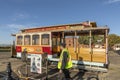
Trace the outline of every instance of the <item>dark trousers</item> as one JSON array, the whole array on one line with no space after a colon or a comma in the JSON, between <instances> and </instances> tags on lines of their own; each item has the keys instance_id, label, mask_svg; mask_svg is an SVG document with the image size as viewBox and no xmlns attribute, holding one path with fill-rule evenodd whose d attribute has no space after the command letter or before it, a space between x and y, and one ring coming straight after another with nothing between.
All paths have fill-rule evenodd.
<instances>
[{"instance_id":1,"label":"dark trousers","mask_svg":"<svg viewBox=\"0 0 120 80\"><path fill-rule=\"evenodd\" d=\"M62 72L63 72L66 79L70 79L71 77L70 78L70 73L68 69L63 69Z\"/></svg>"}]
</instances>

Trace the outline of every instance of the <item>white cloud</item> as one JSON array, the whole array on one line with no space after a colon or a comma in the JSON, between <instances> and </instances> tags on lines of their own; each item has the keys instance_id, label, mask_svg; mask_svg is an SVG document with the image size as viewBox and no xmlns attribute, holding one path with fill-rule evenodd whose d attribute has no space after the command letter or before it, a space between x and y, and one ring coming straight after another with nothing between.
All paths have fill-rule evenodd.
<instances>
[{"instance_id":1,"label":"white cloud","mask_svg":"<svg viewBox=\"0 0 120 80\"><path fill-rule=\"evenodd\" d=\"M37 27L35 26L31 23L32 24L23 24L25 25L19 24L8 24L0 25L0 35L1 33L0 38L0 44L6 44L9 43L7 44L12 43L13 39L11 36L11 34L13 34L17 33L22 29L28 28ZM3 34L4 34L4 35L3 36Z\"/></svg>"},{"instance_id":2,"label":"white cloud","mask_svg":"<svg viewBox=\"0 0 120 80\"><path fill-rule=\"evenodd\" d=\"M120 2L120 0L108 0L109 1L106 3L112 4L110 3L115 3Z\"/></svg>"},{"instance_id":3,"label":"white cloud","mask_svg":"<svg viewBox=\"0 0 120 80\"><path fill-rule=\"evenodd\" d=\"M15 15L14 13L12 20L14 21L24 19L28 19L30 17L29 14L23 13L16 13Z\"/></svg>"},{"instance_id":4,"label":"white cloud","mask_svg":"<svg viewBox=\"0 0 120 80\"><path fill-rule=\"evenodd\" d=\"M17 21L26 20L35 19L40 18L38 16L30 14L26 12L16 12L18 13L14 13L11 17L12 22L13 21Z\"/></svg>"},{"instance_id":5,"label":"white cloud","mask_svg":"<svg viewBox=\"0 0 120 80\"><path fill-rule=\"evenodd\" d=\"M11 29L23 29L28 27L24 25L14 24L8 24L7 27Z\"/></svg>"},{"instance_id":6,"label":"white cloud","mask_svg":"<svg viewBox=\"0 0 120 80\"><path fill-rule=\"evenodd\" d=\"M18 32L22 29L31 28L33 28L33 26L27 25L13 24L9 24L8 27L8 29L9 27L11 31L14 32Z\"/></svg>"},{"instance_id":7,"label":"white cloud","mask_svg":"<svg viewBox=\"0 0 120 80\"><path fill-rule=\"evenodd\" d=\"M4 25L0 25L0 29L1 27L0 31L4 32L2 31L8 29L6 30L10 30L7 32L15 33L19 32L21 29L32 28L36 26L27 25L29 24L24 25L18 24L8 24Z\"/></svg>"}]
</instances>

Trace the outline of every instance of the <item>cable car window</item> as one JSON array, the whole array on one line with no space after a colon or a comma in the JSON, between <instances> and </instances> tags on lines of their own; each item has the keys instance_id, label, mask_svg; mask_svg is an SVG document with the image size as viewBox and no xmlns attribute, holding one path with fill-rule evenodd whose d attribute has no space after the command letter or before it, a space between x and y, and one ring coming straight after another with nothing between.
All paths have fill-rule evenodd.
<instances>
[{"instance_id":1,"label":"cable car window","mask_svg":"<svg viewBox=\"0 0 120 80\"><path fill-rule=\"evenodd\" d=\"M48 42L50 42L49 38L49 34L44 34L43 33L42 38L41 44L44 45L49 45L50 43Z\"/></svg>"},{"instance_id":2,"label":"cable car window","mask_svg":"<svg viewBox=\"0 0 120 80\"><path fill-rule=\"evenodd\" d=\"M31 42L30 35L26 35L25 37L24 35L24 45L30 45Z\"/></svg>"},{"instance_id":3,"label":"cable car window","mask_svg":"<svg viewBox=\"0 0 120 80\"><path fill-rule=\"evenodd\" d=\"M17 45L22 45L23 36L17 36Z\"/></svg>"},{"instance_id":4,"label":"cable car window","mask_svg":"<svg viewBox=\"0 0 120 80\"><path fill-rule=\"evenodd\" d=\"M32 38L32 45L39 45L39 35L33 35Z\"/></svg>"}]
</instances>

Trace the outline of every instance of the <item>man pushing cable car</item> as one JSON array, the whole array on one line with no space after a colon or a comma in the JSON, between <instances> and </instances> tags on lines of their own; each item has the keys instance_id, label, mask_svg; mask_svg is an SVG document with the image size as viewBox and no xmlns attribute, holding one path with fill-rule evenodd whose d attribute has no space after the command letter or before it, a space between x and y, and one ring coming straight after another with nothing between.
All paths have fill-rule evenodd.
<instances>
[{"instance_id":1,"label":"man pushing cable car","mask_svg":"<svg viewBox=\"0 0 120 80\"><path fill-rule=\"evenodd\" d=\"M63 71L65 78L65 80L71 80L69 69L72 67L71 55L70 55L68 50L66 48L66 44L65 43L61 43L60 46L60 48L62 51L60 55L60 58L58 64L59 73L62 73Z\"/></svg>"}]
</instances>

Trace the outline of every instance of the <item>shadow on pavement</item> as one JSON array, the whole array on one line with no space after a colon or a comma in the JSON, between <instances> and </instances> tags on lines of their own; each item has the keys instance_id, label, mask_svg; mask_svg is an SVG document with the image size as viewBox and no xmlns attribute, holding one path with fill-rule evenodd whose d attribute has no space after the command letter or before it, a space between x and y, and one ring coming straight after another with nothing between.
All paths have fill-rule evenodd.
<instances>
[{"instance_id":1,"label":"shadow on pavement","mask_svg":"<svg viewBox=\"0 0 120 80\"><path fill-rule=\"evenodd\" d=\"M4 72L0 72L0 80L5 80L5 79L7 76L7 74L5 70ZM18 80L18 76L13 72L12 73L12 77L17 80Z\"/></svg>"},{"instance_id":2,"label":"shadow on pavement","mask_svg":"<svg viewBox=\"0 0 120 80\"><path fill-rule=\"evenodd\" d=\"M5 77L6 73L4 72L0 72L0 80L1 80Z\"/></svg>"},{"instance_id":3,"label":"shadow on pavement","mask_svg":"<svg viewBox=\"0 0 120 80\"><path fill-rule=\"evenodd\" d=\"M80 71L76 73L72 78L74 80L83 80L83 77L85 73L85 71L78 70Z\"/></svg>"}]
</instances>

